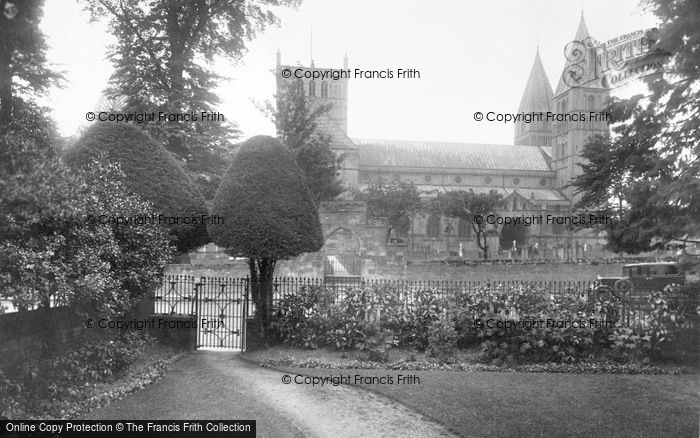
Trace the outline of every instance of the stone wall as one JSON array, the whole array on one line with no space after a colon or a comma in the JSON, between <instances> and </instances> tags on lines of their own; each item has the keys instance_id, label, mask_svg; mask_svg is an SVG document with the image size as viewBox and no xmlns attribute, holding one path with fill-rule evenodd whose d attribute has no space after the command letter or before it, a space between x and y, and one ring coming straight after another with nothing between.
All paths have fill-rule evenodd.
<instances>
[{"instance_id":1,"label":"stone wall","mask_svg":"<svg viewBox=\"0 0 700 438\"><path fill-rule=\"evenodd\" d=\"M366 278L401 280L485 281L490 280L506 281L515 280L538 281L591 281L596 279L598 275L605 276L622 275L622 263L599 264L572 264L558 263L536 264L511 264L507 265L497 264L486 265L481 264L457 266L439 262L410 263L402 266L386 262L369 261L366 266Z\"/></svg>"},{"instance_id":2,"label":"stone wall","mask_svg":"<svg viewBox=\"0 0 700 438\"><path fill-rule=\"evenodd\" d=\"M77 314L73 308L67 307L52 308L0 314L0 368L5 367L9 369L20 363L26 363L30 360L36 358L43 350L43 345L48 343L56 352L63 352L70 346L72 341L76 339L85 332L85 318Z\"/></svg>"},{"instance_id":3,"label":"stone wall","mask_svg":"<svg viewBox=\"0 0 700 438\"><path fill-rule=\"evenodd\" d=\"M596 279L598 275L605 276L621 275L623 263L579 264L554 263L540 264L517 264L507 265L497 264L485 265L481 264L457 266L440 262L421 262L405 263L399 258L388 255L363 260L362 277L368 279L413 280L485 281L490 280L567 281L591 281ZM169 265L166 273L172 275L184 275L214 277L244 277L248 275L247 264L243 261L237 261L227 264L201 266L191 265ZM275 275L282 277L307 278L323 278L323 271L318 260L314 266L310 265L308 259L300 258L289 261L279 262Z\"/></svg>"}]
</instances>

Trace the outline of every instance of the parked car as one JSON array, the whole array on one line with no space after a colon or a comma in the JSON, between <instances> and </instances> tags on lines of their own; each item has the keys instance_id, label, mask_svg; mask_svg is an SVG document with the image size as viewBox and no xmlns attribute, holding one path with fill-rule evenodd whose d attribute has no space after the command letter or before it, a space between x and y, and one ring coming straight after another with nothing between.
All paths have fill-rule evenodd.
<instances>
[{"instance_id":1,"label":"parked car","mask_svg":"<svg viewBox=\"0 0 700 438\"><path fill-rule=\"evenodd\" d=\"M683 284L687 281L685 275L676 262L662 262L660 263L641 263L624 265L622 269L622 276L608 277L604 277L598 276L598 280L602 285L607 286L618 296L627 297L642 297L653 291L662 290L668 285L673 284Z\"/></svg>"}]
</instances>

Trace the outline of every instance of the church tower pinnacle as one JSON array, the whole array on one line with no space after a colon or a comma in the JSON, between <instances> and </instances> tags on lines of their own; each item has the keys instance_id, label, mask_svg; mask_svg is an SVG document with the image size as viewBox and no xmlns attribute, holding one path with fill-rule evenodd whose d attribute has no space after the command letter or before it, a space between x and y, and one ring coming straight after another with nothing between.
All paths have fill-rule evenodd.
<instances>
[{"instance_id":1,"label":"church tower pinnacle","mask_svg":"<svg viewBox=\"0 0 700 438\"><path fill-rule=\"evenodd\" d=\"M551 104L553 95L551 86L542 63L538 46L532 68L518 109L518 113L545 113L541 120L533 120L530 124L523 121L516 122L515 126L514 145L523 145L550 146L552 133L551 130L551 123L546 120L546 113L551 111Z\"/></svg>"},{"instance_id":2,"label":"church tower pinnacle","mask_svg":"<svg viewBox=\"0 0 700 438\"><path fill-rule=\"evenodd\" d=\"M554 112L558 114L584 114L587 118L583 121L562 120L553 122L552 157L552 168L556 173L556 185L570 201L577 202L581 195L575 194L571 182L583 172L580 165L584 163L581 154L588 138L596 134L606 134L610 126L604 121L588 120L589 114L602 111L609 96L609 90L603 86L597 71L597 65L591 50L597 43L590 35L582 13L574 40L567 45L565 66L560 78L553 101Z\"/></svg>"}]
</instances>

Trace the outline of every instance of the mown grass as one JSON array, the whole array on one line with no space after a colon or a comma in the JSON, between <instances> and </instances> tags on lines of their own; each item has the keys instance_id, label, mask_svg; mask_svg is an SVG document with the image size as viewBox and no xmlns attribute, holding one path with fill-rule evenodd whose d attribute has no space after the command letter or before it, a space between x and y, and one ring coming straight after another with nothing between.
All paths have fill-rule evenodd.
<instances>
[{"instance_id":1,"label":"mown grass","mask_svg":"<svg viewBox=\"0 0 700 438\"><path fill-rule=\"evenodd\" d=\"M444 425L461 436L527 437L531 436L620 437L698 437L698 415L700 386L697 374L669 375L571 374L505 372L401 371L387 370L317 369L293 367L277 367L286 373L317 376L344 375L370 377L393 376L394 384L363 384L359 385L395 400ZM285 347L276 348L243 354L250 360L280 359L287 354L299 360L314 358L334 361L341 359L343 354L338 352L297 350ZM398 374L418 376L420 384L396 384Z\"/></svg>"}]
</instances>

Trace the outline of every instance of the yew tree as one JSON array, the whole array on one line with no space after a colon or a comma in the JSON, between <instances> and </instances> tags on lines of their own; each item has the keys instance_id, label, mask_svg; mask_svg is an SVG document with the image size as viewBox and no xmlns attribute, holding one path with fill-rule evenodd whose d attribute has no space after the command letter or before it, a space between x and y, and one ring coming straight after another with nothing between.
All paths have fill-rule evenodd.
<instances>
[{"instance_id":1,"label":"yew tree","mask_svg":"<svg viewBox=\"0 0 700 438\"><path fill-rule=\"evenodd\" d=\"M103 163L114 163L119 165L124 174L123 185L152 204L155 210L166 217L181 218L178 223L165 219L175 240L175 244L179 252L187 252L206 244L208 240L205 224L201 223L202 216L209 215L202 194L172 155L143 130L131 124L104 123L93 124L63 157L64 161L74 168L85 168L95 161ZM201 220L196 223L184 219L193 217Z\"/></svg>"},{"instance_id":2,"label":"yew tree","mask_svg":"<svg viewBox=\"0 0 700 438\"><path fill-rule=\"evenodd\" d=\"M246 52L246 44L267 27L279 23L276 9L286 6L295 7L301 2L294 0L197 0L181 1L159 0L90 0L83 2L94 20L106 21L115 40L107 55L115 68L106 93L112 98L126 98L122 112L162 112L170 114L192 113L198 115L203 111L218 111L220 100L215 88L225 79L215 64L222 61L235 65ZM161 122L147 123L146 128L150 134L186 165L186 169L209 199L218 186L220 176L225 170L225 159L233 146L232 139L239 135L232 118L235 114L224 114L226 120L213 123L177 123Z\"/></svg>"},{"instance_id":3,"label":"yew tree","mask_svg":"<svg viewBox=\"0 0 700 438\"><path fill-rule=\"evenodd\" d=\"M297 256L303 253L317 251L324 245L318 214L303 173L297 164L292 153L273 137L265 136L256 136L244 142L233 158L232 163L224 176L214 199L212 214L220 216L224 220L209 226L209 233L214 243L223 248L232 256L247 258L250 271L252 295L262 329L261 334L264 341L272 315L273 274L277 261Z\"/></svg>"}]
</instances>

